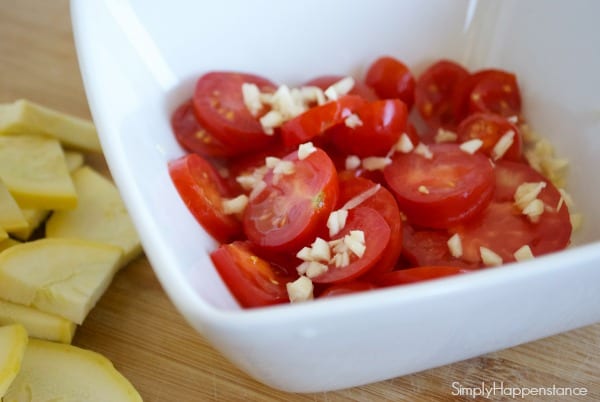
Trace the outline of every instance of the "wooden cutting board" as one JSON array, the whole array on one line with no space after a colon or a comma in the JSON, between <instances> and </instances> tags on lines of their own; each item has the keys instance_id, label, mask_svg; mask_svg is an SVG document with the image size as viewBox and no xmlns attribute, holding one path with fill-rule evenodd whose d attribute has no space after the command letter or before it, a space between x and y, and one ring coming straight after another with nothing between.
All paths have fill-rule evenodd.
<instances>
[{"instance_id":1,"label":"wooden cutting board","mask_svg":"<svg viewBox=\"0 0 600 402\"><path fill-rule=\"evenodd\" d=\"M74 344L105 354L140 392L145 401L165 401L169 402L254 400L267 401L325 401L472 400L469 395L458 396L460 387L493 386L508 388L586 387L588 391L587 397L533 397L526 400L600 400L600 324L587 327L514 348L416 374L355 388L326 393L293 395L269 388L255 381L228 362L183 320L164 293L147 260L141 257L119 273L108 291L77 333ZM73 42L67 0L0 0L0 102L8 102L22 97L86 118L90 116L81 80ZM107 173L106 165L101 157L90 157L87 162ZM491 399L510 400L497 389Z\"/></svg>"}]
</instances>

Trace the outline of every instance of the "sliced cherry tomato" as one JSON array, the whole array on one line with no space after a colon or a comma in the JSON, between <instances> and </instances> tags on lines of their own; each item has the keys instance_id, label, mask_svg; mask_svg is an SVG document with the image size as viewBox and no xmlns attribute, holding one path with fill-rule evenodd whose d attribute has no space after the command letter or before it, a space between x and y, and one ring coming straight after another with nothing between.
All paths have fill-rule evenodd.
<instances>
[{"instance_id":1,"label":"sliced cherry tomato","mask_svg":"<svg viewBox=\"0 0 600 402\"><path fill-rule=\"evenodd\" d=\"M169 163L169 174L182 199L192 214L207 232L220 242L227 242L241 235L241 223L235 216L224 214L222 206L223 197L228 197L227 187L213 166L198 154L189 154Z\"/></svg>"},{"instance_id":2,"label":"sliced cherry tomato","mask_svg":"<svg viewBox=\"0 0 600 402\"><path fill-rule=\"evenodd\" d=\"M318 296L319 298L332 297L338 296L370 290L376 289L376 286L372 283L360 281L353 281L346 283L340 283L334 284L328 287Z\"/></svg>"},{"instance_id":3,"label":"sliced cherry tomato","mask_svg":"<svg viewBox=\"0 0 600 402\"><path fill-rule=\"evenodd\" d=\"M403 226L403 242L402 255L403 259L407 261L411 267L418 266L435 266L439 265L460 267L465 268L474 269L480 266L479 262L468 262L459 258L456 258L451 254L447 243L451 235L445 230L416 228L406 223Z\"/></svg>"},{"instance_id":4,"label":"sliced cherry tomato","mask_svg":"<svg viewBox=\"0 0 600 402\"><path fill-rule=\"evenodd\" d=\"M282 159L293 164L293 172L287 173L275 173L271 168L264 177L265 187L256 196L251 198L245 211L243 220L244 230L249 240L262 247L273 249L277 251L297 251L302 247L311 242L323 229L330 213L335 205L338 197L338 186L337 173L332 161L324 151L317 149L302 160L298 159L297 150Z\"/></svg>"},{"instance_id":5,"label":"sliced cherry tomato","mask_svg":"<svg viewBox=\"0 0 600 402\"><path fill-rule=\"evenodd\" d=\"M321 284L328 283L347 282L355 279L369 271L379 260L382 256L382 254L389 241L391 231L389 226L379 212L371 208L360 206L349 210L347 220L343 229L331 240L342 239L353 230L362 231L364 235L365 245L364 254L359 257L350 251L348 251L349 257L349 264L342 267L337 267L332 263L329 264L327 271L322 274L312 278L312 282Z\"/></svg>"},{"instance_id":6,"label":"sliced cherry tomato","mask_svg":"<svg viewBox=\"0 0 600 402\"><path fill-rule=\"evenodd\" d=\"M230 154L240 154L261 149L275 141L274 137L265 134L257 116L253 116L244 103L242 92L242 84L247 83L256 84L262 92L271 92L275 91L275 85L270 81L262 77L250 74L226 72L210 72L200 77L197 82L195 92L193 97L194 111L199 122L203 126L215 137L228 147Z\"/></svg>"},{"instance_id":7,"label":"sliced cherry tomato","mask_svg":"<svg viewBox=\"0 0 600 402\"><path fill-rule=\"evenodd\" d=\"M465 80L469 75L468 71L457 63L446 60L440 60L429 67L419 76L416 82L415 93L415 102L417 110L424 121L427 125L437 130L438 127L453 128L457 123L453 102L453 95L458 84Z\"/></svg>"},{"instance_id":8,"label":"sliced cherry tomato","mask_svg":"<svg viewBox=\"0 0 600 402\"><path fill-rule=\"evenodd\" d=\"M319 106L312 107L305 112L286 122L281 127L281 134L284 145L292 147L310 141L335 125L340 124L366 102L363 98L355 95L347 95L341 97L335 101L331 101Z\"/></svg>"},{"instance_id":9,"label":"sliced cherry tomato","mask_svg":"<svg viewBox=\"0 0 600 402\"><path fill-rule=\"evenodd\" d=\"M325 91L329 86L345 78L345 76L335 75L327 75L314 78L307 82L302 85L305 86L315 86ZM350 90L349 95L356 95L361 97L367 101L374 101L379 99L373 90L359 80L355 80L354 87Z\"/></svg>"},{"instance_id":10,"label":"sliced cherry tomato","mask_svg":"<svg viewBox=\"0 0 600 402\"><path fill-rule=\"evenodd\" d=\"M492 198L495 185L494 171L487 157L476 153L472 155L462 151L457 144L433 144L428 147L433 155L430 159L414 152L407 154L395 154L391 164L384 169L384 177L396 199L401 210L407 217L409 222L417 225L434 228L445 228L471 217L482 211Z\"/></svg>"},{"instance_id":11,"label":"sliced cherry tomato","mask_svg":"<svg viewBox=\"0 0 600 402\"><path fill-rule=\"evenodd\" d=\"M203 156L214 157L226 157L232 155L228 147L201 126L198 122L195 116L191 99L182 104L176 109L171 118L171 125L177 140L182 147L187 151L197 153Z\"/></svg>"},{"instance_id":12,"label":"sliced cherry tomato","mask_svg":"<svg viewBox=\"0 0 600 402\"><path fill-rule=\"evenodd\" d=\"M360 120L360 124L355 126L349 126L344 123L331 128L329 132L334 145L344 153L358 156L362 158L370 156L385 156L395 144L402 133L406 131L407 113L406 104L396 99L371 102L357 109L355 113Z\"/></svg>"},{"instance_id":13,"label":"sliced cherry tomato","mask_svg":"<svg viewBox=\"0 0 600 402\"><path fill-rule=\"evenodd\" d=\"M515 261L513 253L523 246L528 245L534 256L538 256L563 249L569 244L572 229L568 207L561 202L560 192L542 176L526 164L505 161L501 161L496 164L497 190L494 201L484 210L482 214L458 227L449 229L450 232L457 233L461 236L463 248L463 259L470 261L480 261L480 247L486 247L500 256L505 263ZM520 184L545 182L546 186L541 191L537 198L544 202L546 208L536 223L527 218L515 205L514 194Z\"/></svg>"},{"instance_id":14,"label":"sliced cherry tomato","mask_svg":"<svg viewBox=\"0 0 600 402\"><path fill-rule=\"evenodd\" d=\"M418 267L398 270L380 275L375 282L378 286L386 287L409 284L445 277L471 272L470 270L453 266L422 266Z\"/></svg>"},{"instance_id":15,"label":"sliced cherry tomato","mask_svg":"<svg viewBox=\"0 0 600 402\"><path fill-rule=\"evenodd\" d=\"M385 187L381 187L378 191L359 205L362 206L372 208L379 212L388 224L391 230L389 242L385 248L382 256L378 263L369 271L368 275L392 270L395 266L402 250L402 222L401 215L396 202L392 194ZM372 188L377 184L367 179L353 176L351 172L344 172L339 174L340 194L338 203L339 207L343 206L346 202Z\"/></svg>"},{"instance_id":16,"label":"sliced cherry tomato","mask_svg":"<svg viewBox=\"0 0 600 402\"><path fill-rule=\"evenodd\" d=\"M520 92L515 75L506 71L494 69L486 69L474 73L459 83L455 89L453 96L453 109L457 124L471 113L482 112L486 112L499 114L505 117L515 116L519 116L521 111L521 101Z\"/></svg>"},{"instance_id":17,"label":"sliced cherry tomato","mask_svg":"<svg viewBox=\"0 0 600 402\"><path fill-rule=\"evenodd\" d=\"M289 302L286 286L286 283L294 279L285 272L277 270L277 268L255 254L248 242L237 241L230 244L223 244L209 255L212 260L219 274L233 295L243 307L257 307Z\"/></svg>"},{"instance_id":18,"label":"sliced cherry tomato","mask_svg":"<svg viewBox=\"0 0 600 402\"><path fill-rule=\"evenodd\" d=\"M505 117L519 116L521 112L521 95L515 74L505 72L486 75L480 79L474 87L470 94L469 107L470 113L482 112L495 113Z\"/></svg>"},{"instance_id":19,"label":"sliced cherry tomato","mask_svg":"<svg viewBox=\"0 0 600 402\"><path fill-rule=\"evenodd\" d=\"M522 136L519 129L505 118L496 114L488 113L475 113L463 120L460 124L457 129L458 142L465 142L474 139L480 139L483 143L479 151L495 159L500 159L518 161L522 160ZM502 155L496 155L493 151L499 140L506 134L511 132L513 133L512 142Z\"/></svg>"},{"instance_id":20,"label":"sliced cherry tomato","mask_svg":"<svg viewBox=\"0 0 600 402\"><path fill-rule=\"evenodd\" d=\"M400 61L390 56L385 56L379 58L372 63L367 72L365 80L366 84L375 90L378 96L383 99L399 99L406 104L408 111L412 108L414 102L415 80L413 75L408 67Z\"/></svg>"}]
</instances>

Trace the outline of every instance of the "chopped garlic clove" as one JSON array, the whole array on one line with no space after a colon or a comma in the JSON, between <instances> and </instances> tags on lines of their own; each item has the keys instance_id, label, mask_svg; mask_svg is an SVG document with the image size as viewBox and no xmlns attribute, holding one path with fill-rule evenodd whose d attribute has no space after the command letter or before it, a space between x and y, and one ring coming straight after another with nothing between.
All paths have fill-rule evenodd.
<instances>
[{"instance_id":1,"label":"chopped garlic clove","mask_svg":"<svg viewBox=\"0 0 600 402\"><path fill-rule=\"evenodd\" d=\"M485 247L480 247L480 255L483 263L487 266L498 266L502 264L503 262L502 258L497 254L491 250Z\"/></svg>"},{"instance_id":2,"label":"chopped garlic clove","mask_svg":"<svg viewBox=\"0 0 600 402\"><path fill-rule=\"evenodd\" d=\"M243 194L234 198L228 199L222 199L222 207L223 213L228 214L226 215L233 214L239 214L243 212L247 205L249 200L248 196Z\"/></svg>"},{"instance_id":3,"label":"chopped garlic clove","mask_svg":"<svg viewBox=\"0 0 600 402\"><path fill-rule=\"evenodd\" d=\"M304 276L300 276L299 278L292 282L287 283L286 286L287 292L291 303L301 302L310 300L314 299L313 292L314 287L312 281L308 277Z\"/></svg>"},{"instance_id":4,"label":"chopped garlic clove","mask_svg":"<svg viewBox=\"0 0 600 402\"><path fill-rule=\"evenodd\" d=\"M530 247L527 245L525 245L521 247L513 254L517 262L518 261L523 261L533 259L534 257Z\"/></svg>"},{"instance_id":5,"label":"chopped garlic clove","mask_svg":"<svg viewBox=\"0 0 600 402\"><path fill-rule=\"evenodd\" d=\"M298 158L299 160L303 160L305 159L311 154L317 150L315 146L314 146L312 142L305 142L307 143L300 144L298 148Z\"/></svg>"},{"instance_id":6,"label":"chopped garlic clove","mask_svg":"<svg viewBox=\"0 0 600 402\"><path fill-rule=\"evenodd\" d=\"M510 130L504 134L497 142L492 150L492 158L495 160L501 159L504 155L512 145L514 141L515 133L513 130Z\"/></svg>"},{"instance_id":7,"label":"chopped garlic clove","mask_svg":"<svg viewBox=\"0 0 600 402\"><path fill-rule=\"evenodd\" d=\"M457 232L455 235L451 236L447 242L448 248L450 252L450 253L453 257L458 258L462 257L463 252L462 243L460 236Z\"/></svg>"},{"instance_id":8,"label":"chopped garlic clove","mask_svg":"<svg viewBox=\"0 0 600 402\"><path fill-rule=\"evenodd\" d=\"M402 153L408 153L414 150L414 145L412 142L410 138L406 133L402 133L398 141L395 146L395 150Z\"/></svg>"},{"instance_id":9,"label":"chopped garlic clove","mask_svg":"<svg viewBox=\"0 0 600 402\"><path fill-rule=\"evenodd\" d=\"M463 152L467 153L472 155L482 147L483 143L484 142L480 139L472 139L461 144L459 147Z\"/></svg>"}]
</instances>

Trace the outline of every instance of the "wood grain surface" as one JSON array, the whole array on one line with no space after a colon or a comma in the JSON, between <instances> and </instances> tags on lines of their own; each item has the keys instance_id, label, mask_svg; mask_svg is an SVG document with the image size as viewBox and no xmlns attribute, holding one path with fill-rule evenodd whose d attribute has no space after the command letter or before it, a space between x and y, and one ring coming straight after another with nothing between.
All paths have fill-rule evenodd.
<instances>
[{"instance_id":1,"label":"wood grain surface","mask_svg":"<svg viewBox=\"0 0 600 402\"><path fill-rule=\"evenodd\" d=\"M74 344L102 353L132 382L146 401L186 402L191 401L385 401L474 400L470 395L456 395L458 387L497 386L524 388L554 387L585 387L589 393L584 397L529 397L524 400L600 400L600 324L591 326L510 349L400 378L340 391L314 394L288 394L257 383L230 363L187 324L174 308L162 289L146 259L142 256L120 272L107 292L75 335ZM82 117L90 118L73 43L68 0L0 0L0 102L9 102L21 97ZM106 166L101 157L88 158L88 162L108 174ZM512 400L497 390L490 400ZM486 400L483 396L474 399Z\"/></svg>"}]
</instances>

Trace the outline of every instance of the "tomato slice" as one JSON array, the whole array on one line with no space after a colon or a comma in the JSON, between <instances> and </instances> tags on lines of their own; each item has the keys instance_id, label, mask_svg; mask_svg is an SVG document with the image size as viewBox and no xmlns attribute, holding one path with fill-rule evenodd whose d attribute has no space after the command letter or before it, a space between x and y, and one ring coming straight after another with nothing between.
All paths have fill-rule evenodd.
<instances>
[{"instance_id":1,"label":"tomato slice","mask_svg":"<svg viewBox=\"0 0 600 402\"><path fill-rule=\"evenodd\" d=\"M395 154L391 164L384 169L384 177L396 199L401 210L407 217L409 222L421 226L435 228L445 228L471 217L482 211L492 198L495 185L494 171L487 157L476 153L472 155L462 151L457 144L433 144L429 146L432 155L431 160L414 152L407 154Z\"/></svg>"},{"instance_id":2,"label":"tomato slice","mask_svg":"<svg viewBox=\"0 0 600 402\"><path fill-rule=\"evenodd\" d=\"M383 56L374 61L369 68L366 75L365 81L367 85L374 89L378 96L383 99L392 99L396 98L405 103L408 110L412 108L414 102L415 80L413 75L410 70L404 63L399 60L389 56Z\"/></svg>"},{"instance_id":3,"label":"tomato slice","mask_svg":"<svg viewBox=\"0 0 600 402\"><path fill-rule=\"evenodd\" d=\"M460 65L454 62L446 60L440 60L429 67L417 78L415 89L415 105L420 115L426 124L435 129L440 127L449 128L453 128L457 123L453 102L454 102L453 95L458 84L465 80L469 75L468 71Z\"/></svg>"},{"instance_id":4,"label":"tomato slice","mask_svg":"<svg viewBox=\"0 0 600 402\"><path fill-rule=\"evenodd\" d=\"M210 256L218 272L228 288L240 304L244 307L257 307L289 302L286 286L287 282L295 279L283 271L276 270L277 268L255 254L248 242L237 241L230 244L223 244L211 253Z\"/></svg>"},{"instance_id":5,"label":"tomato slice","mask_svg":"<svg viewBox=\"0 0 600 402\"><path fill-rule=\"evenodd\" d=\"M353 209L349 210L347 220L343 229L331 240L341 239L352 231L357 229L364 232L365 247L364 254L359 257L349 251L349 264L342 267L337 267L332 263L329 264L327 271L322 274L312 278L312 282L321 284L328 283L345 282L353 280L366 273L379 261L385 248L389 242L391 231L389 226L379 212L371 208L359 206Z\"/></svg>"},{"instance_id":6,"label":"tomato slice","mask_svg":"<svg viewBox=\"0 0 600 402\"><path fill-rule=\"evenodd\" d=\"M186 151L197 153L203 156L214 157L227 157L232 155L228 147L201 126L198 122L194 114L192 100L190 99L179 106L172 115L171 120L171 126L178 142Z\"/></svg>"},{"instance_id":7,"label":"tomato slice","mask_svg":"<svg viewBox=\"0 0 600 402\"><path fill-rule=\"evenodd\" d=\"M481 261L479 247L486 247L500 256L504 263L515 261L514 252L525 245L529 246L534 256L538 256L563 249L569 244L572 229L568 207L563 203L557 211L561 198L560 192L541 175L526 164L504 161L500 161L496 166L497 190L494 201L485 209L481 215L464 224L448 230L461 236L463 248L463 259L470 261ZM544 181L546 185L537 197L545 203L545 210L537 222L532 222L515 207L514 200L514 194L518 186L524 183L535 183Z\"/></svg>"},{"instance_id":8,"label":"tomato slice","mask_svg":"<svg viewBox=\"0 0 600 402\"><path fill-rule=\"evenodd\" d=\"M402 250L402 222L401 215L396 202L392 194L385 187L381 187L378 191L359 205L362 206L372 208L379 212L387 223L391 230L389 243L385 247L382 257L374 267L369 271L368 275L392 270L395 266ZM339 174L340 192L338 206L343 206L346 202L372 188L377 184L365 178L353 176L351 172L344 172Z\"/></svg>"},{"instance_id":9,"label":"tomato slice","mask_svg":"<svg viewBox=\"0 0 600 402\"><path fill-rule=\"evenodd\" d=\"M249 240L262 247L273 249L279 251L297 251L303 246L310 243L324 228L329 215L335 205L338 195L338 186L337 173L332 161L323 150L317 149L304 159L298 160L297 150L282 159L293 163L293 172L289 174L279 173L275 174L271 168L264 177L265 187L256 196L251 198L245 211L243 220L244 230Z\"/></svg>"},{"instance_id":10,"label":"tomato slice","mask_svg":"<svg viewBox=\"0 0 600 402\"><path fill-rule=\"evenodd\" d=\"M445 277L471 272L470 270L463 268L452 266L422 266L418 267L398 270L380 275L374 282L379 286L386 287L409 284Z\"/></svg>"},{"instance_id":11,"label":"tomato slice","mask_svg":"<svg viewBox=\"0 0 600 402\"><path fill-rule=\"evenodd\" d=\"M325 91L329 86L345 78L345 76L335 75L326 75L314 78L303 84L303 86L315 86ZM356 79L354 86L348 94L351 95L356 95L361 97L367 101L374 101L379 99L373 90L362 82Z\"/></svg>"},{"instance_id":12,"label":"tomato slice","mask_svg":"<svg viewBox=\"0 0 600 402\"><path fill-rule=\"evenodd\" d=\"M487 69L473 73L457 85L452 96L453 100L453 110L457 122L461 121L471 113L482 112L486 112L499 114L505 117L519 115L521 110L521 101L520 92L515 75L506 71L494 69Z\"/></svg>"},{"instance_id":13,"label":"tomato slice","mask_svg":"<svg viewBox=\"0 0 600 402\"><path fill-rule=\"evenodd\" d=\"M345 119L353 113L366 102L363 98L355 95L348 95L340 97L337 101L330 101L322 105L313 107L309 109L305 112L286 122L281 127L281 134L284 145L291 147L310 141L335 125L343 123Z\"/></svg>"},{"instance_id":14,"label":"tomato slice","mask_svg":"<svg viewBox=\"0 0 600 402\"><path fill-rule=\"evenodd\" d=\"M355 113L361 121L360 125L351 127L345 124L340 124L330 129L329 133L335 146L345 154L358 156L362 158L370 156L385 156L395 144L406 128L407 118L407 109L404 103L396 99L371 102L357 109Z\"/></svg>"},{"instance_id":15,"label":"tomato slice","mask_svg":"<svg viewBox=\"0 0 600 402\"><path fill-rule=\"evenodd\" d=\"M521 97L516 75L508 72L501 71L494 74L488 74L482 77L473 88L470 95L469 104L469 109L470 113L482 112L495 113L505 117L519 116L521 112Z\"/></svg>"},{"instance_id":16,"label":"tomato slice","mask_svg":"<svg viewBox=\"0 0 600 402\"><path fill-rule=\"evenodd\" d=\"M275 141L274 137L265 134L257 116L253 116L247 108L243 100L242 87L244 83L256 84L262 92L275 92L275 86L272 82L262 77L250 74L227 72L210 72L200 77L197 82L193 99L194 111L199 123L203 126L224 144L228 147L230 154L240 154L260 149Z\"/></svg>"},{"instance_id":17,"label":"tomato slice","mask_svg":"<svg viewBox=\"0 0 600 402\"><path fill-rule=\"evenodd\" d=\"M170 176L182 199L194 217L210 235L220 242L226 242L236 238L241 234L241 225L238 219L223 212L222 204L223 198L228 196L227 187L213 166L198 154L189 154L169 163L168 167Z\"/></svg>"},{"instance_id":18,"label":"tomato slice","mask_svg":"<svg viewBox=\"0 0 600 402\"><path fill-rule=\"evenodd\" d=\"M411 267L418 266L439 266L437 265L452 266L473 269L480 267L479 262L469 262L455 257L451 255L447 242L451 236L446 230L417 228L405 223L403 226L403 242L402 255L403 259L407 261Z\"/></svg>"},{"instance_id":19,"label":"tomato slice","mask_svg":"<svg viewBox=\"0 0 600 402\"><path fill-rule=\"evenodd\" d=\"M463 120L459 125L457 129L458 142L465 142L474 139L480 139L483 143L479 151L495 159L500 159L516 161L522 160L522 135L519 129L505 118L499 115L490 113L475 113ZM495 156L493 150L497 143L503 136L511 131L514 133L511 146L499 157Z\"/></svg>"},{"instance_id":20,"label":"tomato slice","mask_svg":"<svg viewBox=\"0 0 600 402\"><path fill-rule=\"evenodd\" d=\"M329 286L317 297L320 298L333 297L376 289L375 285L371 283L357 280L358 281L354 281L346 283L337 283Z\"/></svg>"}]
</instances>

